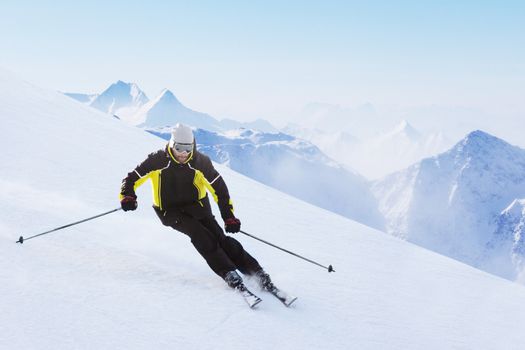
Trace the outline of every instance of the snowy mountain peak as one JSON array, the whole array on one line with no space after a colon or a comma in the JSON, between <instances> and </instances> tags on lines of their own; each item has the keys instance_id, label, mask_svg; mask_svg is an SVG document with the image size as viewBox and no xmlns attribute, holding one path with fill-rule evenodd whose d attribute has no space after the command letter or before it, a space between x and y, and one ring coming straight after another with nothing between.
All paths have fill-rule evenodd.
<instances>
[{"instance_id":1,"label":"snowy mountain peak","mask_svg":"<svg viewBox=\"0 0 525 350\"><path fill-rule=\"evenodd\" d=\"M497 162L505 162L507 158L510 159L517 155L521 157L525 156L525 150L512 145L501 139L480 130L477 130L470 133L462 140L455 145L451 150L457 157L478 159L484 163Z\"/></svg>"},{"instance_id":2,"label":"snowy mountain peak","mask_svg":"<svg viewBox=\"0 0 525 350\"><path fill-rule=\"evenodd\" d=\"M116 96L129 95L135 98L145 97L145 95L138 87L135 83L127 83L123 81L119 80L117 82L110 85L106 90L102 92L101 96L105 95Z\"/></svg>"},{"instance_id":3,"label":"snowy mountain peak","mask_svg":"<svg viewBox=\"0 0 525 350\"><path fill-rule=\"evenodd\" d=\"M406 120L403 119L388 135L392 136L396 135L400 135L405 137L411 140L416 141L421 138L421 134Z\"/></svg>"},{"instance_id":4,"label":"snowy mountain peak","mask_svg":"<svg viewBox=\"0 0 525 350\"><path fill-rule=\"evenodd\" d=\"M111 85L114 86L112 85L118 86L126 86L129 84L122 81L123 80L119 80L115 83Z\"/></svg>"},{"instance_id":5,"label":"snowy mountain peak","mask_svg":"<svg viewBox=\"0 0 525 350\"><path fill-rule=\"evenodd\" d=\"M182 105L181 103L172 92L168 89L163 89L159 95L155 100L154 104L160 103L164 103L177 104Z\"/></svg>"},{"instance_id":6,"label":"snowy mountain peak","mask_svg":"<svg viewBox=\"0 0 525 350\"><path fill-rule=\"evenodd\" d=\"M459 144L466 146L473 147L481 147L507 144L506 142L481 130L476 130L469 133Z\"/></svg>"},{"instance_id":7,"label":"snowy mountain peak","mask_svg":"<svg viewBox=\"0 0 525 350\"><path fill-rule=\"evenodd\" d=\"M396 130L400 132L402 132L400 131L414 130L412 126L411 126L407 120L404 119L397 125Z\"/></svg>"},{"instance_id":8,"label":"snowy mountain peak","mask_svg":"<svg viewBox=\"0 0 525 350\"><path fill-rule=\"evenodd\" d=\"M112 84L98 96L93 101L90 105L95 108L107 113L114 114L127 114L148 102L149 100L143 91L134 83L129 83L119 80L117 82Z\"/></svg>"}]
</instances>

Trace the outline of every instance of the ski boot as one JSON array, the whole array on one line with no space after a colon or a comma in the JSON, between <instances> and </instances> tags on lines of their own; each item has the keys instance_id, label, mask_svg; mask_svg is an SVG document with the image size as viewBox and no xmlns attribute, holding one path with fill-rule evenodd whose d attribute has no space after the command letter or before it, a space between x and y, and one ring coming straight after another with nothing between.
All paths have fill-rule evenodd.
<instances>
[{"instance_id":1,"label":"ski boot","mask_svg":"<svg viewBox=\"0 0 525 350\"><path fill-rule=\"evenodd\" d=\"M243 286L243 281L240 275L235 271L228 271L224 277L225 282L227 283L229 287L236 289L239 289L240 286Z\"/></svg>"},{"instance_id":2,"label":"ski boot","mask_svg":"<svg viewBox=\"0 0 525 350\"><path fill-rule=\"evenodd\" d=\"M236 271L228 271L224 277L225 282L232 288L239 292L250 307L253 308L263 300L260 298L247 289L247 288L244 284L242 279Z\"/></svg>"},{"instance_id":3,"label":"ski boot","mask_svg":"<svg viewBox=\"0 0 525 350\"><path fill-rule=\"evenodd\" d=\"M266 273L262 268L255 273L255 276L259 285L259 287L263 290L265 290L271 292L275 290L275 287L271 280L271 279L268 273Z\"/></svg>"}]
</instances>

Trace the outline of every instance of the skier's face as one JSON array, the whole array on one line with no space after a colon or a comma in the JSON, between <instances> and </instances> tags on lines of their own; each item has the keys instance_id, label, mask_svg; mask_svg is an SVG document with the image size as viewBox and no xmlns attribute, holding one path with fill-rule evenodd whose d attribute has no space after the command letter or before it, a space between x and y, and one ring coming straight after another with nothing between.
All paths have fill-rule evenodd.
<instances>
[{"instance_id":1,"label":"skier's face","mask_svg":"<svg viewBox=\"0 0 525 350\"><path fill-rule=\"evenodd\" d=\"M187 161L191 153L186 150L180 152L176 150L175 146L173 149L173 154L175 158L179 163L183 163Z\"/></svg>"}]
</instances>

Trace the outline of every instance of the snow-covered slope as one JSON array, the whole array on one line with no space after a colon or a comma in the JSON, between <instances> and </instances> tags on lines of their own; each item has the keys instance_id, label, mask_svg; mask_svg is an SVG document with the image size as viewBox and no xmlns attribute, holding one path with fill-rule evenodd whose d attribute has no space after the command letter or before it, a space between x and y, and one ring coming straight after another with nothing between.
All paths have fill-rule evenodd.
<instances>
[{"instance_id":1,"label":"snow-covered slope","mask_svg":"<svg viewBox=\"0 0 525 350\"><path fill-rule=\"evenodd\" d=\"M498 216L513 200L525 197L525 150L511 145L502 140L481 131L473 131L452 149L435 157L425 159L401 172L395 173L375 183L372 189L380 203L380 209L387 221L387 232L405 238L412 242L475 266L479 266L483 262L479 260L487 245L493 238ZM501 272L502 277L508 275Z\"/></svg>"},{"instance_id":2,"label":"snow-covered slope","mask_svg":"<svg viewBox=\"0 0 525 350\"><path fill-rule=\"evenodd\" d=\"M224 133L217 133L198 128L195 133L199 149L210 156L214 161L227 165L232 169L251 178L310 203L357 221L371 227L384 230L384 220L378 209L377 201L370 191L368 182L360 175L343 167L329 158L310 142L282 133L266 133L245 129L230 130ZM167 131L149 131L168 140L171 135Z\"/></svg>"},{"instance_id":3,"label":"snow-covered slope","mask_svg":"<svg viewBox=\"0 0 525 350\"><path fill-rule=\"evenodd\" d=\"M286 309L277 301L261 293L264 300L258 310L251 310L210 271L185 236L160 225L149 206L149 188L139 191L140 208L134 213L119 212L19 244L13 243L19 236L32 234L117 207L117 196L121 177L150 151L162 145L159 139L78 104L64 96L24 83L0 70L0 117L2 121L0 162L4 165L0 174L0 349L153 349L166 348L189 349L423 349L521 349L525 340L522 330L525 319L525 288L505 281L376 231L263 186L222 166L217 166L227 181L245 230L326 264L332 263L338 272L330 274L313 265L237 234L237 237L262 263L279 285L298 294L300 298L294 308Z\"/></svg>"}]
</instances>

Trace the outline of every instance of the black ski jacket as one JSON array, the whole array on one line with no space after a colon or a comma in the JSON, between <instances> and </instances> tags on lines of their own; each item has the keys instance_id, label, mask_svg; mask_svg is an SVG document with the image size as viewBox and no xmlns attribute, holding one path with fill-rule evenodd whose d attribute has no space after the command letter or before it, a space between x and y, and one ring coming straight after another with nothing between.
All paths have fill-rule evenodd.
<instances>
[{"instance_id":1,"label":"black ski jacket","mask_svg":"<svg viewBox=\"0 0 525 350\"><path fill-rule=\"evenodd\" d=\"M223 220L234 217L232 204L227 186L221 176L214 167L209 157L195 150L187 162L179 163L174 157L169 146L152 153L122 180L120 198L127 196L137 197L135 192L137 188L149 179L152 184L153 206L164 225L171 226L181 212L197 218L210 217L212 214L207 192L211 193L218 205Z\"/></svg>"}]
</instances>

